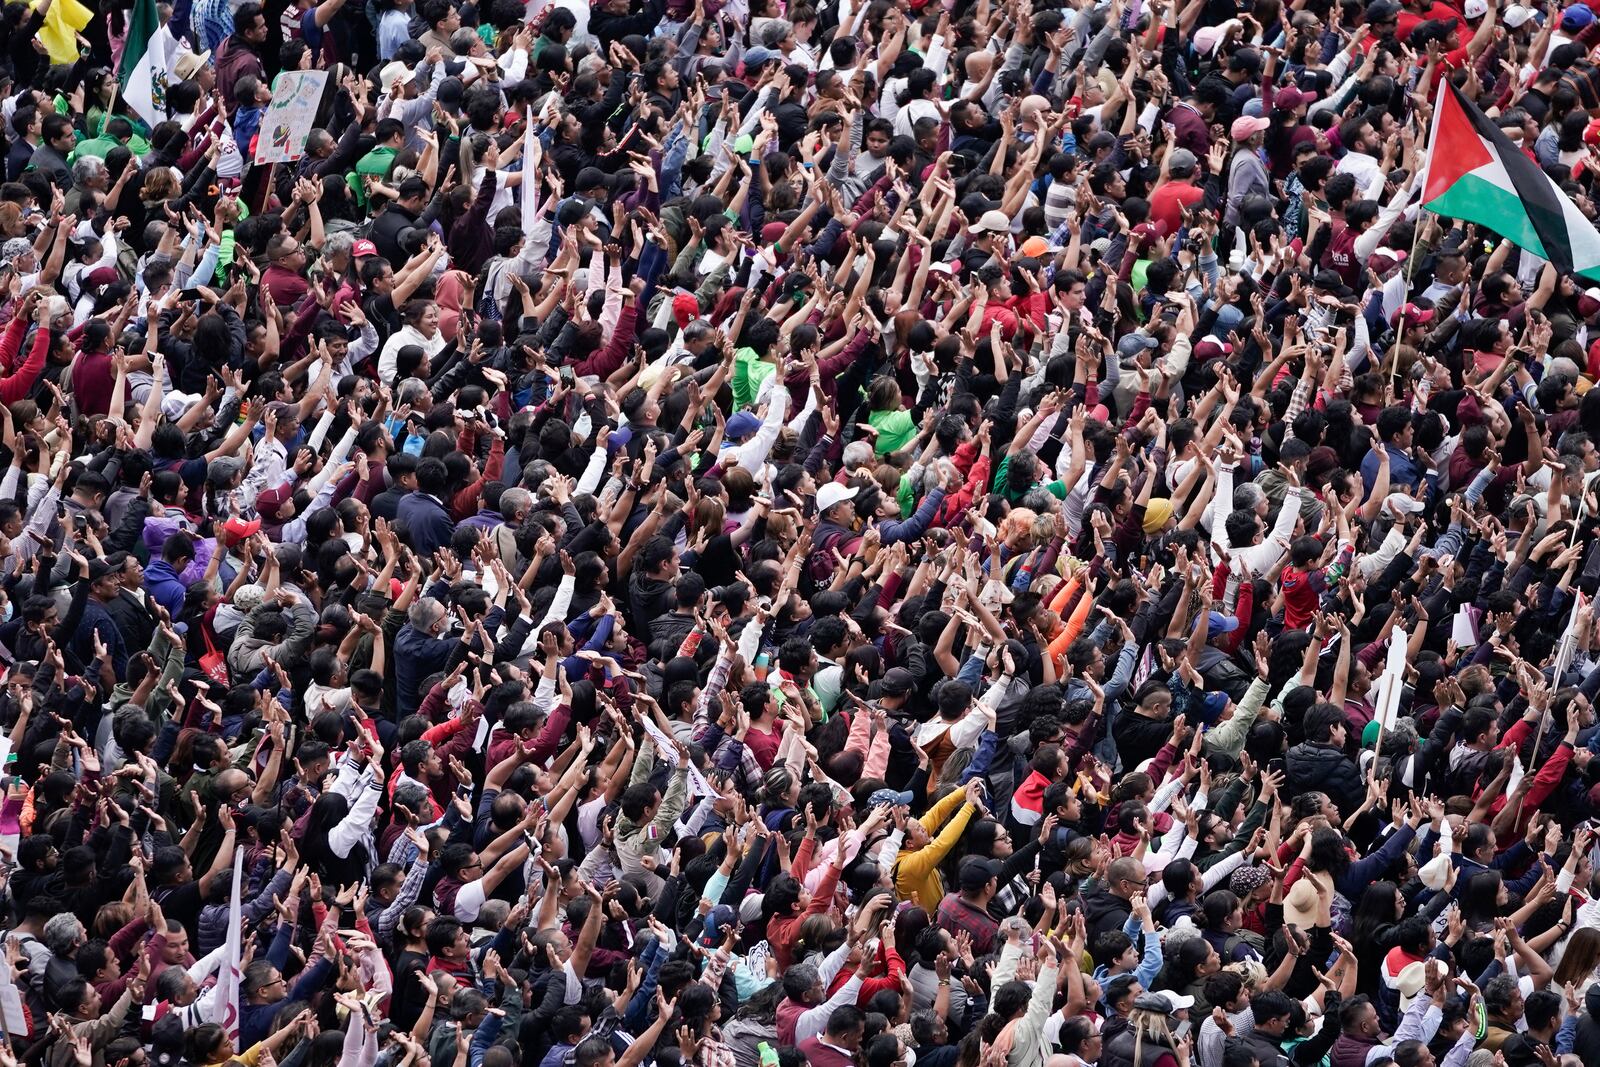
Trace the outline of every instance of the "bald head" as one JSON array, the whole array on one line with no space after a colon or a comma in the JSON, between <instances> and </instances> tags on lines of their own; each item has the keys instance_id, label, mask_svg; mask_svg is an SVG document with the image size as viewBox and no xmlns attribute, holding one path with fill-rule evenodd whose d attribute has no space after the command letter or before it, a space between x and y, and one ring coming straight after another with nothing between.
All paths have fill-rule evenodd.
<instances>
[{"instance_id":1,"label":"bald head","mask_svg":"<svg viewBox=\"0 0 1600 1067\"><path fill-rule=\"evenodd\" d=\"M1147 881L1145 871L1141 862L1130 857L1114 859L1108 866L1106 875L1107 889L1113 894L1127 898L1144 891Z\"/></svg>"},{"instance_id":2,"label":"bald head","mask_svg":"<svg viewBox=\"0 0 1600 1067\"><path fill-rule=\"evenodd\" d=\"M219 802L228 803L233 795L239 791L249 789L251 785L250 777L242 771L234 768L230 768L218 774L214 782L214 791Z\"/></svg>"}]
</instances>

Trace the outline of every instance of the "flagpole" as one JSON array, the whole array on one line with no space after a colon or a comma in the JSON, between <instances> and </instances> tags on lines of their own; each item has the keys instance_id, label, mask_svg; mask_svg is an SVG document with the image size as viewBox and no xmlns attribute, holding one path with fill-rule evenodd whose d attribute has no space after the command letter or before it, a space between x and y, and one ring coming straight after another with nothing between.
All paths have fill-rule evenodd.
<instances>
[{"instance_id":1,"label":"flagpole","mask_svg":"<svg viewBox=\"0 0 1600 1067\"><path fill-rule=\"evenodd\" d=\"M1554 694L1560 687L1560 680L1575 655L1577 624L1581 613L1587 606L1580 590L1574 600L1574 609L1558 646L1550 684L1550 698L1546 702L1541 718L1532 755L1532 762L1537 763L1542 740L1550 721Z\"/></svg>"},{"instance_id":2,"label":"flagpole","mask_svg":"<svg viewBox=\"0 0 1600 1067\"><path fill-rule=\"evenodd\" d=\"M1441 78L1430 121L1426 143L1421 146L1422 162L1418 173L1414 178L1414 185L1419 197L1419 215L1413 230L1413 237L1405 268L1408 282L1414 279L1417 263L1417 251L1426 216L1432 213L1421 205L1426 196L1426 184L1432 155L1431 147L1436 141L1440 114L1442 109L1440 105L1447 85L1446 79ZM1388 377L1392 383L1398 368L1399 346L1398 340L1391 348Z\"/></svg>"}]
</instances>

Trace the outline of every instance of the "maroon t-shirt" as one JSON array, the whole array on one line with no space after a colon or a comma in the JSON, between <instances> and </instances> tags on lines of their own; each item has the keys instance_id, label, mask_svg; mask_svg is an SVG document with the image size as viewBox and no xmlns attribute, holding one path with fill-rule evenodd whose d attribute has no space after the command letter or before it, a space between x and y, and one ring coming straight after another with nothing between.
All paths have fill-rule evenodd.
<instances>
[{"instance_id":1,"label":"maroon t-shirt","mask_svg":"<svg viewBox=\"0 0 1600 1067\"><path fill-rule=\"evenodd\" d=\"M105 416L110 414L109 407L115 381L115 373L110 353L83 353L79 357L72 374L72 388L81 413L90 416Z\"/></svg>"}]
</instances>

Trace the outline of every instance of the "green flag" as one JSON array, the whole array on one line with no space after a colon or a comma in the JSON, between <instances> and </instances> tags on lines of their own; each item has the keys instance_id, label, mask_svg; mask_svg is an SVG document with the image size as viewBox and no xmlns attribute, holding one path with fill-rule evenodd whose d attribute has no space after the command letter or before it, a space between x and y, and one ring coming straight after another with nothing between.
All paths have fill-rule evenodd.
<instances>
[{"instance_id":1,"label":"green flag","mask_svg":"<svg viewBox=\"0 0 1600 1067\"><path fill-rule=\"evenodd\" d=\"M135 0L130 16L119 71L119 83L122 89L126 90L134 73L140 68L142 60L149 48L150 40L159 27L155 0Z\"/></svg>"}]
</instances>

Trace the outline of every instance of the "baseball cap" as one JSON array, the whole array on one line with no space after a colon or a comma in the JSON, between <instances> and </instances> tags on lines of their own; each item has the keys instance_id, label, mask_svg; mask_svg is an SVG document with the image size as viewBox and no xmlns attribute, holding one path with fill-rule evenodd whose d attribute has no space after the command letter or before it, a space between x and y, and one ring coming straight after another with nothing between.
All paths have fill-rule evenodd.
<instances>
[{"instance_id":1,"label":"baseball cap","mask_svg":"<svg viewBox=\"0 0 1600 1067\"><path fill-rule=\"evenodd\" d=\"M1465 18L1470 21L1483 17L1488 11L1486 0L1465 0L1462 10Z\"/></svg>"},{"instance_id":2,"label":"baseball cap","mask_svg":"<svg viewBox=\"0 0 1600 1067\"><path fill-rule=\"evenodd\" d=\"M1577 299L1577 309L1581 317L1588 318L1600 312L1600 288L1592 287L1580 293Z\"/></svg>"},{"instance_id":3,"label":"baseball cap","mask_svg":"<svg viewBox=\"0 0 1600 1067\"><path fill-rule=\"evenodd\" d=\"M379 253L374 242L368 239L361 238L355 240L352 244L351 251L352 257L373 256L379 255Z\"/></svg>"},{"instance_id":4,"label":"baseball cap","mask_svg":"<svg viewBox=\"0 0 1600 1067\"><path fill-rule=\"evenodd\" d=\"M1043 237L1035 235L1030 237L1019 247L1019 256L1037 258L1045 255L1049 249L1048 241Z\"/></svg>"},{"instance_id":5,"label":"baseball cap","mask_svg":"<svg viewBox=\"0 0 1600 1067\"><path fill-rule=\"evenodd\" d=\"M236 457L223 456L210 461L207 468L207 483L216 488L226 488L233 477L237 476L244 468L243 461Z\"/></svg>"},{"instance_id":6,"label":"baseball cap","mask_svg":"<svg viewBox=\"0 0 1600 1067\"><path fill-rule=\"evenodd\" d=\"M1303 105L1318 100L1318 93L1305 91L1294 86L1290 86L1276 92L1274 96L1274 108L1285 111L1291 111Z\"/></svg>"},{"instance_id":7,"label":"baseball cap","mask_svg":"<svg viewBox=\"0 0 1600 1067\"><path fill-rule=\"evenodd\" d=\"M901 695L911 692L915 687L916 678L908 669L901 667L888 669L880 683L883 692L892 695Z\"/></svg>"},{"instance_id":8,"label":"baseball cap","mask_svg":"<svg viewBox=\"0 0 1600 1067\"><path fill-rule=\"evenodd\" d=\"M818 489L816 499L819 513L825 512L839 503L854 498L860 491L855 487L850 487L838 482L829 482Z\"/></svg>"},{"instance_id":9,"label":"baseball cap","mask_svg":"<svg viewBox=\"0 0 1600 1067\"><path fill-rule=\"evenodd\" d=\"M1263 63L1261 53L1254 48L1244 47L1234 52L1228 59L1229 68L1236 71L1241 71L1252 74L1260 74Z\"/></svg>"},{"instance_id":10,"label":"baseball cap","mask_svg":"<svg viewBox=\"0 0 1600 1067\"><path fill-rule=\"evenodd\" d=\"M704 922L701 944L707 947L715 946L725 937L728 928L737 922L738 914L732 906L719 904L711 909Z\"/></svg>"},{"instance_id":11,"label":"baseball cap","mask_svg":"<svg viewBox=\"0 0 1600 1067\"><path fill-rule=\"evenodd\" d=\"M225 522L222 529L223 536L225 543L232 544L243 540L253 535L261 529L261 520L257 518L247 520L235 517Z\"/></svg>"},{"instance_id":12,"label":"baseball cap","mask_svg":"<svg viewBox=\"0 0 1600 1067\"><path fill-rule=\"evenodd\" d=\"M104 558L96 558L89 561L89 582L98 581L113 574L115 569Z\"/></svg>"},{"instance_id":13,"label":"baseball cap","mask_svg":"<svg viewBox=\"0 0 1600 1067\"><path fill-rule=\"evenodd\" d=\"M1535 12L1530 8L1520 5L1512 5L1503 12L1500 19L1503 24L1512 29L1520 28L1535 16ZM1471 5L1467 11L1468 19L1478 17L1471 13Z\"/></svg>"},{"instance_id":14,"label":"baseball cap","mask_svg":"<svg viewBox=\"0 0 1600 1067\"><path fill-rule=\"evenodd\" d=\"M782 59L781 53L762 46L756 46L747 50L744 55L744 68L747 74L753 72L767 62Z\"/></svg>"},{"instance_id":15,"label":"baseball cap","mask_svg":"<svg viewBox=\"0 0 1600 1067\"><path fill-rule=\"evenodd\" d=\"M1130 237L1135 247L1142 252L1162 236L1162 229L1159 223L1146 221L1135 226L1130 230Z\"/></svg>"},{"instance_id":16,"label":"baseball cap","mask_svg":"<svg viewBox=\"0 0 1600 1067\"><path fill-rule=\"evenodd\" d=\"M1560 22L1560 29L1567 33L1576 33L1584 28L1594 21L1595 16L1593 11L1584 4L1575 4L1563 11Z\"/></svg>"},{"instance_id":17,"label":"baseball cap","mask_svg":"<svg viewBox=\"0 0 1600 1067\"><path fill-rule=\"evenodd\" d=\"M1208 335L1194 346L1193 356L1197 360L1203 361L1228 355L1232 353L1232 344L1222 340L1213 335Z\"/></svg>"},{"instance_id":18,"label":"baseball cap","mask_svg":"<svg viewBox=\"0 0 1600 1067\"><path fill-rule=\"evenodd\" d=\"M963 891L974 891L982 889L988 882L998 876L1000 865L992 860L975 857L967 860L961 864L958 875L960 887Z\"/></svg>"},{"instance_id":19,"label":"baseball cap","mask_svg":"<svg viewBox=\"0 0 1600 1067\"><path fill-rule=\"evenodd\" d=\"M978 220L970 228L972 233L1002 233L1010 230L1010 219L1005 213L999 210L988 210L983 213Z\"/></svg>"},{"instance_id":20,"label":"baseball cap","mask_svg":"<svg viewBox=\"0 0 1600 1067\"><path fill-rule=\"evenodd\" d=\"M1344 283L1339 273L1331 269L1323 269L1316 272L1313 277L1313 288L1335 295L1346 296L1351 295L1351 291Z\"/></svg>"},{"instance_id":21,"label":"baseball cap","mask_svg":"<svg viewBox=\"0 0 1600 1067\"><path fill-rule=\"evenodd\" d=\"M1233 140L1238 141L1243 141L1269 128L1271 124L1269 120L1265 118L1242 116L1232 122L1230 133Z\"/></svg>"},{"instance_id":22,"label":"baseball cap","mask_svg":"<svg viewBox=\"0 0 1600 1067\"><path fill-rule=\"evenodd\" d=\"M584 167L577 174L573 186L574 192L580 192L595 188L611 189L612 185L610 177L603 171L595 167Z\"/></svg>"},{"instance_id":23,"label":"baseball cap","mask_svg":"<svg viewBox=\"0 0 1600 1067\"><path fill-rule=\"evenodd\" d=\"M0 247L0 265L10 265L33 250L33 243L24 237L16 237L5 241Z\"/></svg>"},{"instance_id":24,"label":"baseball cap","mask_svg":"<svg viewBox=\"0 0 1600 1067\"><path fill-rule=\"evenodd\" d=\"M1396 329L1402 330L1410 326L1423 326L1434 320L1435 312L1431 309L1423 308L1414 303L1406 303L1395 313L1393 324Z\"/></svg>"},{"instance_id":25,"label":"baseball cap","mask_svg":"<svg viewBox=\"0 0 1600 1067\"><path fill-rule=\"evenodd\" d=\"M1169 170L1176 171L1191 171L1197 166L1198 160L1194 153L1188 149L1176 148L1171 154L1169 161Z\"/></svg>"},{"instance_id":26,"label":"baseball cap","mask_svg":"<svg viewBox=\"0 0 1600 1067\"><path fill-rule=\"evenodd\" d=\"M738 441L756 432L761 427L761 419L752 412L748 411L740 411L727 420L724 430L724 438L731 441Z\"/></svg>"},{"instance_id":27,"label":"baseball cap","mask_svg":"<svg viewBox=\"0 0 1600 1067\"><path fill-rule=\"evenodd\" d=\"M1207 617L1208 637L1214 637L1235 632L1239 626L1238 618L1215 611L1209 611Z\"/></svg>"},{"instance_id":28,"label":"baseball cap","mask_svg":"<svg viewBox=\"0 0 1600 1067\"><path fill-rule=\"evenodd\" d=\"M1367 262L1369 268L1380 274L1405 262L1407 254L1404 250L1392 249L1379 249L1370 255Z\"/></svg>"},{"instance_id":29,"label":"baseball cap","mask_svg":"<svg viewBox=\"0 0 1600 1067\"><path fill-rule=\"evenodd\" d=\"M1401 4L1392 0L1373 0L1367 6L1365 14L1366 22L1370 24L1389 21L1397 18L1402 9Z\"/></svg>"},{"instance_id":30,"label":"baseball cap","mask_svg":"<svg viewBox=\"0 0 1600 1067\"><path fill-rule=\"evenodd\" d=\"M1120 359L1133 359L1143 352L1156 348L1160 344L1159 339L1139 332L1133 332L1119 339L1117 346L1117 354Z\"/></svg>"},{"instance_id":31,"label":"baseball cap","mask_svg":"<svg viewBox=\"0 0 1600 1067\"><path fill-rule=\"evenodd\" d=\"M1169 991L1155 993L1147 992L1137 997L1132 1004L1133 1009L1163 1014L1167 1014L1192 1007L1195 998Z\"/></svg>"},{"instance_id":32,"label":"baseball cap","mask_svg":"<svg viewBox=\"0 0 1600 1067\"><path fill-rule=\"evenodd\" d=\"M898 806L909 806L913 803L914 795L911 791L898 791L888 788L880 788L869 795L867 807L875 808L883 805Z\"/></svg>"},{"instance_id":33,"label":"baseball cap","mask_svg":"<svg viewBox=\"0 0 1600 1067\"><path fill-rule=\"evenodd\" d=\"M698 316L700 309L698 300L694 294L690 293L679 292L673 297L672 306L674 319L680 329L686 327L688 323Z\"/></svg>"},{"instance_id":34,"label":"baseball cap","mask_svg":"<svg viewBox=\"0 0 1600 1067\"><path fill-rule=\"evenodd\" d=\"M1396 515L1406 515L1419 513L1424 510L1425 506L1422 502L1404 493L1390 493L1383 502L1383 506Z\"/></svg>"}]
</instances>

